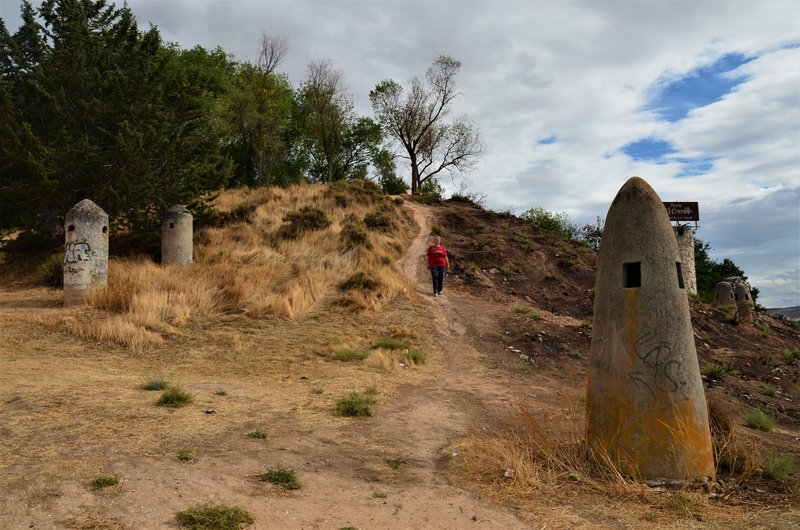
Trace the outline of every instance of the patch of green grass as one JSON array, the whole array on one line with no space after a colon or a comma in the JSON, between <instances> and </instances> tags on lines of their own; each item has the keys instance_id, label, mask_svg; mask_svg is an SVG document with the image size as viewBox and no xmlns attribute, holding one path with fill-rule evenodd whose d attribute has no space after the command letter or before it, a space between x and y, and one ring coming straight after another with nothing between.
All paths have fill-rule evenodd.
<instances>
[{"instance_id":1,"label":"patch of green grass","mask_svg":"<svg viewBox=\"0 0 800 530\"><path fill-rule=\"evenodd\" d=\"M553 272L549 272L545 277L546 280L549 281L557 281L560 279L557 273Z\"/></svg>"},{"instance_id":2,"label":"patch of green grass","mask_svg":"<svg viewBox=\"0 0 800 530\"><path fill-rule=\"evenodd\" d=\"M277 467L269 470L263 474L259 475L259 479L265 482L269 482L279 486L286 490L296 490L301 488L297 478L295 470L290 468Z\"/></svg>"},{"instance_id":3,"label":"patch of green grass","mask_svg":"<svg viewBox=\"0 0 800 530\"><path fill-rule=\"evenodd\" d=\"M231 506L207 504L201 504L190 508L175 515L181 527L193 530L239 530L253 524L253 517L245 510L236 506Z\"/></svg>"},{"instance_id":4,"label":"patch of green grass","mask_svg":"<svg viewBox=\"0 0 800 530\"><path fill-rule=\"evenodd\" d=\"M474 237L479 232L474 228L467 228L464 233L467 237Z\"/></svg>"},{"instance_id":5,"label":"patch of green grass","mask_svg":"<svg viewBox=\"0 0 800 530\"><path fill-rule=\"evenodd\" d=\"M793 365L800 362L800 348L796 348L798 349L788 350L784 351L782 356L784 361L788 364Z\"/></svg>"},{"instance_id":6,"label":"patch of green grass","mask_svg":"<svg viewBox=\"0 0 800 530\"><path fill-rule=\"evenodd\" d=\"M740 375L739 371L735 368L726 364L721 365L709 363L703 366L701 373L713 379L721 381L724 377L730 375L736 377Z\"/></svg>"},{"instance_id":7,"label":"patch of green grass","mask_svg":"<svg viewBox=\"0 0 800 530\"><path fill-rule=\"evenodd\" d=\"M365 388L364 393L368 395L373 396L377 395L378 391L377 387L375 386L368 386L366 387Z\"/></svg>"},{"instance_id":8,"label":"patch of green grass","mask_svg":"<svg viewBox=\"0 0 800 530\"><path fill-rule=\"evenodd\" d=\"M769 479L783 482L790 478L795 472L795 463L790 457L778 455L769 455L760 466L762 476Z\"/></svg>"},{"instance_id":9,"label":"patch of green grass","mask_svg":"<svg viewBox=\"0 0 800 530\"><path fill-rule=\"evenodd\" d=\"M265 440L268 438L268 434L259 430L254 430L256 431L251 431L246 434L246 437L252 439Z\"/></svg>"},{"instance_id":10,"label":"patch of green grass","mask_svg":"<svg viewBox=\"0 0 800 530\"><path fill-rule=\"evenodd\" d=\"M578 359L578 360L583 359L583 354L581 351L577 350L574 350L569 354L571 358Z\"/></svg>"},{"instance_id":11,"label":"patch of green grass","mask_svg":"<svg viewBox=\"0 0 800 530\"><path fill-rule=\"evenodd\" d=\"M184 462L194 461L194 454L192 450L188 448L183 448L178 450L176 454L177 459Z\"/></svg>"},{"instance_id":12,"label":"patch of green grass","mask_svg":"<svg viewBox=\"0 0 800 530\"><path fill-rule=\"evenodd\" d=\"M91 482L90 486L93 491L97 491L101 490L118 485L120 481L118 477L111 475L99 475Z\"/></svg>"},{"instance_id":13,"label":"patch of green grass","mask_svg":"<svg viewBox=\"0 0 800 530\"><path fill-rule=\"evenodd\" d=\"M397 458L386 458L384 461L388 467L389 467L394 470L395 470L399 469L402 465L406 463L403 459Z\"/></svg>"},{"instance_id":14,"label":"patch of green grass","mask_svg":"<svg viewBox=\"0 0 800 530\"><path fill-rule=\"evenodd\" d=\"M165 388L163 393L157 401L155 405L165 407L176 408L184 406L193 402L194 400L193 396L179 386L170 385Z\"/></svg>"},{"instance_id":15,"label":"patch of green grass","mask_svg":"<svg viewBox=\"0 0 800 530\"><path fill-rule=\"evenodd\" d=\"M530 308L525 306L517 306L512 309L514 313L523 314L523 315L527 315L533 312L534 311Z\"/></svg>"},{"instance_id":16,"label":"patch of green grass","mask_svg":"<svg viewBox=\"0 0 800 530\"><path fill-rule=\"evenodd\" d=\"M477 272L480 268L474 261L469 261L466 266L468 270L473 272Z\"/></svg>"},{"instance_id":17,"label":"patch of green grass","mask_svg":"<svg viewBox=\"0 0 800 530\"><path fill-rule=\"evenodd\" d=\"M765 325L759 324L758 323L755 327L762 333L762 336L766 338L772 335L773 332L771 328Z\"/></svg>"},{"instance_id":18,"label":"patch of green grass","mask_svg":"<svg viewBox=\"0 0 800 530\"><path fill-rule=\"evenodd\" d=\"M352 417L361 416L371 416L376 401L374 397L367 393L351 392L348 396L338 401L335 407L334 411L336 415Z\"/></svg>"},{"instance_id":19,"label":"patch of green grass","mask_svg":"<svg viewBox=\"0 0 800 530\"><path fill-rule=\"evenodd\" d=\"M513 273L513 271L510 266L507 265L503 265L499 267L499 271L502 276L507 278L508 277Z\"/></svg>"},{"instance_id":20,"label":"patch of green grass","mask_svg":"<svg viewBox=\"0 0 800 530\"><path fill-rule=\"evenodd\" d=\"M406 349L409 347L404 342L394 338L387 338L377 341L369 348L374 349L379 349L393 350Z\"/></svg>"},{"instance_id":21,"label":"patch of green grass","mask_svg":"<svg viewBox=\"0 0 800 530\"><path fill-rule=\"evenodd\" d=\"M582 321L580 324L580 328L586 331L591 331L592 329L592 322L588 321Z\"/></svg>"},{"instance_id":22,"label":"patch of green grass","mask_svg":"<svg viewBox=\"0 0 800 530\"><path fill-rule=\"evenodd\" d=\"M228 393L224 390L220 389L214 392L214 395L219 396L226 396L227 394Z\"/></svg>"},{"instance_id":23,"label":"patch of green grass","mask_svg":"<svg viewBox=\"0 0 800 530\"><path fill-rule=\"evenodd\" d=\"M777 393L777 389L774 385L767 383L766 383L761 386L760 392L764 395L770 397L775 397Z\"/></svg>"},{"instance_id":24,"label":"patch of green grass","mask_svg":"<svg viewBox=\"0 0 800 530\"><path fill-rule=\"evenodd\" d=\"M431 228L431 232L432 234L442 236L444 233L444 229L442 226L438 225L433 225Z\"/></svg>"},{"instance_id":25,"label":"patch of green grass","mask_svg":"<svg viewBox=\"0 0 800 530\"><path fill-rule=\"evenodd\" d=\"M350 350L341 350L334 353L334 359L338 361L345 362L359 361L363 360L367 358L369 354L368 352L361 352Z\"/></svg>"},{"instance_id":26,"label":"patch of green grass","mask_svg":"<svg viewBox=\"0 0 800 530\"><path fill-rule=\"evenodd\" d=\"M168 381L162 378L150 378L143 382L140 386L141 389L151 391L157 391L164 390L168 385Z\"/></svg>"},{"instance_id":27,"label":"patch of green grass","mask_svg":"<svg viewBox=\"0 0 800 530\"><path fill-rule=\"evenodd\" d=\"M415 350L409 349L404 353L404 358L416 364L424 364L426 360L426 353Z\"/></svg>"},{"instance_id":28,"label":"patch of green grass","mask_svg":"<svg viewBox=\"0 0 800 530\"><path fill-rule=\"evenodd\" d=\"M313 394L317 394L318 395L323 393L324 392L324 388L320 386L313 386L311 390Z\"/></svg>"},{"instance_id":29,"label":"patch of green grass","mask_svg":"<svg viewBox=\"0 0 800 530\"><path fill-rule=\"evenodd\" d=\"M386 493L382 492L374 492L373 495L374 498L384 499L387 498L388 495Z\"/></svg>"},{"instance_id":30,"label":"patch of green grass","mask_svg":"<svg viewBox=\"0 0 800 530\"><path fill-rule=\"evenodd\" d=\"M520 249L526 252L533 252L536 247L535 243L532 241L528 235L521 232L515 232L514 237L514 241L516 242Z\"/></svg>"},{"instance_id":31,"label":"patch of green grass","mask_svg":"<svg viewBox=\"0 0 800 530\"><path fill-rule=\"evenodd\" d=\"M771 432L775 425L775 419L760 409L753 409L744 417L744 425L752 429L760 430L766 432Z\"/></svg>"}]
</instances>

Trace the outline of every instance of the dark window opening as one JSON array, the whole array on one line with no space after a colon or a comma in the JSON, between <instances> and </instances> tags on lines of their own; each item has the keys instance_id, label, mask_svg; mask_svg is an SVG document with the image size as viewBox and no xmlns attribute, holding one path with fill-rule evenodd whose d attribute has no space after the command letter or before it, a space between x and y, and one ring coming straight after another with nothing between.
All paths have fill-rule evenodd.
<instances>
[{"instance_id":1,"label":"dark window opening","mask_svg":"<svg viewBox=\"0 0 800 530\"><path fill-rule=\"evenodd\" d=\"M633 263L623 263L623 288L637 288L641 286L641 271L640 262Z\"/></svg>"},{"instance_id":2,"label":"dark window opening","mask_svg":"<svg viewBox=\"0 0 800 530\"><path fill-rule=\"evenodd\" d=\"M69 225L68 227L68 231L71 232L75 230L75 226L73 225Z\"/></svg>"},{"instance_id":3,"label":"dark window opening","mask_svg":"<svg viewBox=\"0 0 800 530\"><path fill-rule=\"evenodd\" d=\"M738 299L738 294L736 293L734 293L734 300L738 300L739 298Z\"/></svg>"},{"instance_id":4,"label":"dark window opening","mask_svg":"<svg viewBox=\"0 0 800 530\"><path fill-rule=\"evenodd\" d=\"M169 224L169 228L172 229L174 229L175 225L173 222L170 222Z\"/></svg>"},{"instance_id":5,"label":"dark window opening","mask_svg":"<svg viewBox=\"0 0 800 530\"><path fill-rule=\"evenodd\" d=\"M679 226L677 230L677 232L679 236L683 236L684 234L684 228L683 226Z\"/></svg>"},{"instance_id":6,"label":"dark window opening","mask_svg":"<svg viewBox=\"0 0 800 530\"><path fill-rule=\"evenodd\" d=\"M684 278L682 270L682 265L680 262L676 262L677 275L678 279L678 284L680 289L684 289L685 287Z\"/></svg>"},{"instance_id":7,"label":"dark window opening","mask_svg":"<svg viewBox=\"0 0 800 530\"><path fill-rule=\"evenodd\" d=\"M749 300L749 295L747 294L745 294L745 300Z\"/></svg>"},{"instance_id":8,"label":"dark window opening","mask_svg":"<svg viewBox=\"0 0 800 530\"><path fill-rule=\"evenodd\" d=\"M102 231L102 233L106 233L108 232L108 228L107 226L103 226Z\"/></svg>"}]
</instances>

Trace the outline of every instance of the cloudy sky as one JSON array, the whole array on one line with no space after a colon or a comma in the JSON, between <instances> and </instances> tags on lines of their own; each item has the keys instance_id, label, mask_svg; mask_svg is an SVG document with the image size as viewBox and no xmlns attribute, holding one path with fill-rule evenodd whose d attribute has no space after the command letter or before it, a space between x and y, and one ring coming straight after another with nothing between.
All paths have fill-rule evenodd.
<instances>
[{"instance_id":1,"label":"cloudy sky","mask_svg":"<svg viewBox=\"0 0 800 530\"><path fill-rule=\"evenodd\" d=\"M470 190L485 196L486 207L520 213L535 206L566 213L577 223L593 222L596 216L604 217L617 190L631 175L643 176L665 201L699 201L701 220L697 236L713 245L713 259L732 258L762 292L759 302L769 307L800 305L800 3L794 0L636 1L363 1L127 0L140 25L156 24L165 40L185 46L222 47L240 60L254 60L261 32L288 37L290 50L280 68L296 86L303 78L307 60L325 57L342 71L359 113L371 114L367 92L381 80L391 78L402 83L423 74L437 54L450 54L464 64L457 80L462 94L454 111L471 119L481 130L488 153L469 176ZM18 24L19 1L0 0L0 15L12 32Z\"/></svg>"}]
</instances>

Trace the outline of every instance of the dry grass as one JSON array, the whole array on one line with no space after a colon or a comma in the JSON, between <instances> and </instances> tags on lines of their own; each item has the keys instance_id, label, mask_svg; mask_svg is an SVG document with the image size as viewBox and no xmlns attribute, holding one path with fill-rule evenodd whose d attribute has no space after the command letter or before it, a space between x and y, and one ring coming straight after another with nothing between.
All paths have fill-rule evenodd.
<instances>
[{"instance_id":1,"label":"dry grass","mask_svg":"<svg viewBox=\"0 0 800 530\"><path fill-rule=\"evenodd\" d=\"M511 502L540 526L554 525L558 527L570 520L570 525L591 527L604 518L611 518L638 527L653 523L657 526L683 526L687 520L714 520L723 526L742 527L745 521L770 516L767 509L757 513L740 506L723 504L729 501L736 483L749 477L758 458L750 446L738 439L731 431L727 431L718 450L728 458L739 458L736 471L729 475L729 488L719 493L717 503L711 502L708 493L694 489L674 490L647 487L641 480L623 474L606 453L586 447L583 434L583 414L577 406L569 410L535 411L520 407L511 413L509 422L514 428L502 433L474 434L447 449L452 456L450 469L459 484L504 502Z\"/></svg>"},{"instance_id":2,"label":"dry grass","mask_svg":"<svg viewBox=\"0 0 800 530\"><path fill-rule=\"evenodd\" d=\"M296 319L332 302L361 310L376 310L397 296L412 296L407 280L392 265L409 236L409 229L399 208L387 197L373 194L367 185L354 184L302 185L287 189L229 190L215 199L214 205L223 220L223 225L198 230L195 239L195 262L187 267L161 266L146 258L112 260L109 265L109 287L92 292L88 303L98 311L89 318L69 312L54 313L42 322L85 339L121 344L140 351L163 346L165 341L178 336L188 323L228 314L243 314L256 319L275 318ZM327 228L302 233L298 239L287 240L278 234L287 214L305 207L320 208L332 222ZM396 229L391 233L366 230L369 247L347 245L340 236L345 223L363 223L363 219L377 211L390 220ZM341 284L358 273L373 280L369 289L341 289ZM344 193L357 197L345 209L338 207L335 197Z\"/></svg>"}]
</instances>

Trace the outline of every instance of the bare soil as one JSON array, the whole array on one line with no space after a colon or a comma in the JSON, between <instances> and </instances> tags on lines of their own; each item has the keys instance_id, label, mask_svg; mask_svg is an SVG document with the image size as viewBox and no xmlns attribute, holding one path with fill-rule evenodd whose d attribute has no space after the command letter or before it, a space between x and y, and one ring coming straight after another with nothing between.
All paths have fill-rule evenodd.
<instances>
[{"instance_id":1,"label":"bare soil","mask_svg":"<svg viewBox=\"0 0 800 530\"><path fill-rule=\"evenodd\" d=\"M176 512L206 501L240 506L253 514L254 528L335 529L610 527L736 527L737 515L751 514L741 528L800 528L797 481L780 484L754 480L709 513L731 512L727 517L651 524L641 519L641 510L623 508L624 499L574 499L538 515L539 504L522 505L454 470L452 463L462 457L452 447L467 435L511 431L519 407L548 412L582 399L591 337L591 298L595 253L539 233L519 220L450 201L435 207L406 203L418 232L398 266L410 281L411 296L377 312L353 314L345 308L331 306L298 320L258 320L235 315L193 324L158 351L135 353L112 344L86 342L41 324L60 310L60 292L8 280L0 289L0 322L4 328L0 357L0 528L177 528ZM754 440L774 451L800 458L800 368L782 362L782 351L800 346L797 329L781 320L761 316L761 328L725 324L723 313L698 302L691 303L700 363L730 363L741 375L708 382L710 399L719 399L740 412L756 406L773 411L779 423L773 433L751 433ZM338 344L360 347L393 334L429 355L426 364L396 363L389 368L333 361L323 353ZM441 297L430 297L430 278L423 259L432 226L440 226L453 265ZM150 375L177 381L196 396L195 404L179 409L155 407L156 394L137 388ZM340 418L331 413L337 398L371 385L378 389L378 404L371 418ZM287 492L258 480L258 475L277 465L296 469L302 488ZM88 485L101 472L121 477L122 483L109 491L93 492ZM176 451L189 447L197 458L188 463L177 460ZM268 440L250 440L244 434L257 429L269 433ZM766 382L780 389L771 398L759 391Z\"/></svg>"}]
</instances>

